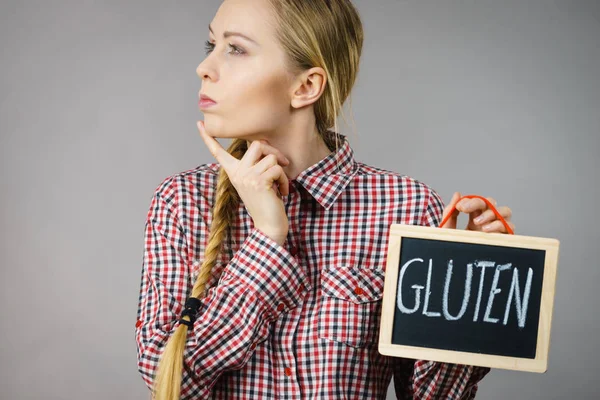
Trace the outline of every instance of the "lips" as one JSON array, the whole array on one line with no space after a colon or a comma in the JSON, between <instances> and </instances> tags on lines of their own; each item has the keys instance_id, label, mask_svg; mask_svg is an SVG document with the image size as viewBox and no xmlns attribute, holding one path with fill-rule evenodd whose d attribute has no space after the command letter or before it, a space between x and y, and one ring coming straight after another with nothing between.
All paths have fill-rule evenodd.
<instances>
[{"instance_id":1,"label":"lips","mask_svg":"<svg viewBox=\"0 0 600 400\"><path fill-rule=\"evenodd\" d=\"M217 103L211 98L210 97L203 94L201 94L200 97L198 104L200 109L204 111L205 110L212 107L216 106Z\"/></svg>"},{"instance_id":2,"label":"lips","mask_svg":"<svg viewBox=\"0 0 600 400\"><path fill-rule=\"evenodd\" d=\"M208 96L203 94L201 94L200 97L200 101L204 103L215 103L217 102Z\"/></svg>"}]
</instances>

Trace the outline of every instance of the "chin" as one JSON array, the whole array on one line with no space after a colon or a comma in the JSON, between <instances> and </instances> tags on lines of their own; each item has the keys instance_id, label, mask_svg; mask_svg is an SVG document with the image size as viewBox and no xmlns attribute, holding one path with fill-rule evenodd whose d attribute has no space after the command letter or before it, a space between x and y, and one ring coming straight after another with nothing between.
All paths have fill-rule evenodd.
<instances>
[{"instance_id":1,"label":"chin","mask_svg":"<svg viewBox=\"0 0 600 400\"><path fill-rule=\"evenodd\" d=\"M215 138L230 139L241 139L249 141L264 139L265 135L259 131L254 130L248 131L248 126L242 126L243 129L237 129L238 127L232 124L231 121L225 122L220 118L206 114L204 121L206 130L209 135Z\"/></svg>"},{"instance_id":2,"label":"chin","mask_svg":"<svg viewBox=\"0 0 600 400\"><path fill-rule=\"evenodd\" d=\"M223 129L223 125L220 118L217 117L208 113L206 113L204 117L204 123L207 133L211 136L215 138L226 138L224 139L234 138L235 136L233 132L229 132L225 129Z\"/></svg>"}]
</instances>

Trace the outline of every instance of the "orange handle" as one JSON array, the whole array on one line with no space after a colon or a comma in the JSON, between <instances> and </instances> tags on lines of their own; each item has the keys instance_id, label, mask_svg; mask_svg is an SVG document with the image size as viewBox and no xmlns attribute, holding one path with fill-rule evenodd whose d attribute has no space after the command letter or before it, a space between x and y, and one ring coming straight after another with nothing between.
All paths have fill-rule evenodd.
<instances>
[{"instance_id":1,"label":"orange handle","mask_svg":"<svg viewBox=\"0 0 600 400\"><path fill-rule=\"evenodd\" d=\"M509 234L514 234L514 231L510 227L506 221L491 202L485 198L481 196L475 195L466 195L461 198L479 198L483 200L494 213L497 217L504 225L506 229ZM445 224L455 211L455 207L454 205L450 211L442 221L439 226L441 227Z\"/></svg>"}]
</instances>

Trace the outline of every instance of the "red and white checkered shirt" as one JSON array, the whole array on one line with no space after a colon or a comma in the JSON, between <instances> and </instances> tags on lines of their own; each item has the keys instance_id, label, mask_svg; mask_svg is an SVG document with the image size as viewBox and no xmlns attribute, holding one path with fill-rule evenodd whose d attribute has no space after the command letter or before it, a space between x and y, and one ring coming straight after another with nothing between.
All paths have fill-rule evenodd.
<instances>
[{"instance_id":1,"label":"red and white checkered shirt","mask_svg":"<svg viewBox=\"0 0 600 400\"><path fill-rule=\"evenodd\" d=\"M227 241L216 265L192 331L188 331L180 399L385 399L392 375L398 399L473 399L478 389L477 383L489 372L489 368L383 356L377 350L389 228L392 223L438 226L442 218L443 200L430 187L410 177L357 162L345 134L339 134L341 147L305 170L290 183L290 195L282 197L289 220L289 232L285 243L280 245L255 227L242 202L239 206L231 240ZM154 191L145 226L145 242L135 334L139 372L147 386L151 388L160 355L168 338L176 327L204 256L212 215L219 164L211 162L166 178Z\"/></svg>"}]
</instances>

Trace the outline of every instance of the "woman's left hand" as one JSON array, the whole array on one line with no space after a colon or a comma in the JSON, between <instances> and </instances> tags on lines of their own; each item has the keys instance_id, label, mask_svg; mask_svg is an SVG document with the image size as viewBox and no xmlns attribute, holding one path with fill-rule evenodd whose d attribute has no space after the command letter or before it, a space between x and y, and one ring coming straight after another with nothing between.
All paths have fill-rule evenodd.
<instances>
[{"instance_id":1,"label":"woman's left hand","mask_svg":"<svg viewBox=\"0 0 600 400\"><path fill-rule=\"evenodd\" d=\"M443 227L444 228L456 229L457 219L460 212L464 212L469 214L469 221L465 230L488 232L508 233L502 221L498 219L493 211L487 207L486 202L478 198L467 198L461 199L461 193L455 192L450 202L444 209L442 221L456 204L456 209ZM514 224L510 221L512 214L511 210L508 206L496 207L496 201L490 197L485 198L495 206L497 210L502 216L513 231L514 233L515 228Z\"/></svg>"}]
</instances>

